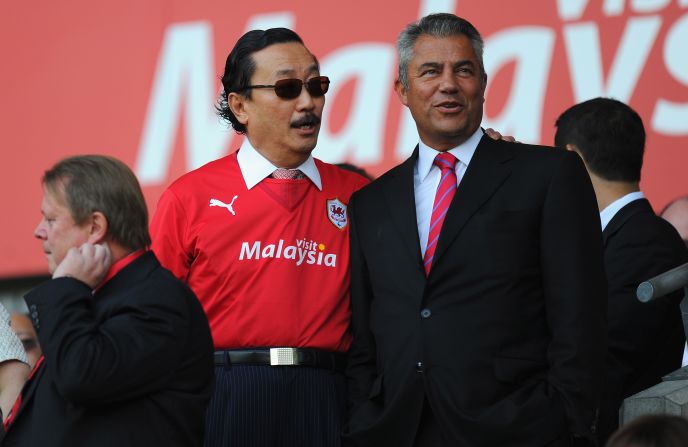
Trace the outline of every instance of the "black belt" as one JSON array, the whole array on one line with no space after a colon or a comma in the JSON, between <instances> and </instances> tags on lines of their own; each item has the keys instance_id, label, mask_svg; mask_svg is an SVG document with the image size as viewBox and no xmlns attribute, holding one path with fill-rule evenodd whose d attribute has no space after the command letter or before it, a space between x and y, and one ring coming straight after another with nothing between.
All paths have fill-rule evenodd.
<instances>
[{"instance_id":1,"label":"black belt","mask_svg":"<svg viewBox=\"0 0 688 447\"><path fill-rule=\"evenodd\" d=\"M338 371L343 371L346 364L346 358L344 354L319 350L302 348L253 348L255 349L232 350L227 350L215 351L214 355L215 365L219 366L235 364L246 364L280 366L307 366Z\"/></svg>"}]
</instances>

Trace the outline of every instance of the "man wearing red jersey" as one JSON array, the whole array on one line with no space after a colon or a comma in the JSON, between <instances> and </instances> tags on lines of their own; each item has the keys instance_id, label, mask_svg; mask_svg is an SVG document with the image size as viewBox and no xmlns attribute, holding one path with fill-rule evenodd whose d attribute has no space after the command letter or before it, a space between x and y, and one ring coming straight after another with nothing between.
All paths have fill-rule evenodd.
<instances>
[{"instance_id":1,"label":"man wearing red jersey","mask_svg":"<svg viewBox=\"0 0 688 447\"><path fill-rule=\"evenodd\" d=\"M349 247L347 205L351 194L367 182L363 177L312 158L311 153L316 145L329 79L320 75L318 62L295 32L282 28L250 31L240 38L227 58L218 113L247 138L239 151L182 176L162 195L152 222L153 248L163 264L190 285L202 303L210 323L215 346L216 384L206 417L206 446L339 446L341 426L345 409L344 353L349 349Z\"/></svg>"}]
</instances>

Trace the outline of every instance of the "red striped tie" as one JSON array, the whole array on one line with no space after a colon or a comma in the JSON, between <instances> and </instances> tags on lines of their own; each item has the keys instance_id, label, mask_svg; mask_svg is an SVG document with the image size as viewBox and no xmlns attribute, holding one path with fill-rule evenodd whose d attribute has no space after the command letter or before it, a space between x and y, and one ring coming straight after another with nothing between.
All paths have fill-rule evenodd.
<instances>
[{"instance_id":1,"label":"red striped tie","mask_svg":"<svg viewBox=\"0 0 688 447\"><path fill-rule=\"evenodd\" d=\"M442 152L436 156L433 163L441 169L441 178L436 193L431 214L430 227L428 235L428 241L424 257L424 265L427 276L429 274L443 222L449 207L455 194L457 187L457 179L455 170L455 166L458 160L455 156L447 152Z\"/></svg>"}]
</instances>

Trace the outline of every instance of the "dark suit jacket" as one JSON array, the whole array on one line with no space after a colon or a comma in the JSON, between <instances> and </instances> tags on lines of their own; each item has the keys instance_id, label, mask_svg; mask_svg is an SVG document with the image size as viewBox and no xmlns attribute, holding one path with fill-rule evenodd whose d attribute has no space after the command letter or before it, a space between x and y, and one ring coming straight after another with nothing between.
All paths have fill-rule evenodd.
<instances>
[{"instance_id":1,"label":"dark suit jacket","mask_svg":"<svg viewBox=\"0 0 688 447\"><path fill-rule=\"evenodd\" d=\"M61 278L49 281L33 290L26 297L45 357L44 362L24 388L22 405L5 436L3 446L195 446L202 445L205 409L210 395L213 378L212 342L206 317L193 292L162 268L152 252L148 252L124 268L92 296L90 288L80 281L70 278Z\"/></svg>"},{"instance_id":2,"label":"dark suit jacket","mask_svg":"<svg viewBox=\"0 0 688 447\"><path fill-rule=\"evenodd\" d=\"M681 364L685 338L679 305L683 294L683 290L649 303L642 303L636 299L636 289L640 283L688 261L685 245L675 229L667 222L656 215L646 199L631 202L621 209L612 219L603 232L605 266L609 283L608 326L608 350L606 374L600 421L600 441L604 442L618 426L619 408L624 398L648 388L660 382L661 377L679 368Z\"/></svg>"},{"instance_id":3,"label":"dark suit jacket","mask_svg":"<svg viewBox=\"0 0 688 447\"><path fill-rule=\"evenodd\" d=\"M427 278L424 273L416 221L413 176L417 154L353 196L349 208L351 215L351 286L353 343L348 366L350 414L346 440L354 446L411 446L425 397L451 446L540 446L554 441L569 444L571 432L592 440L604 354L606 294L599 215L590 180L578 156L563 150L496 141L483 137L463 178L443 224L431 272Z\"/></svg>"}]
</instances>

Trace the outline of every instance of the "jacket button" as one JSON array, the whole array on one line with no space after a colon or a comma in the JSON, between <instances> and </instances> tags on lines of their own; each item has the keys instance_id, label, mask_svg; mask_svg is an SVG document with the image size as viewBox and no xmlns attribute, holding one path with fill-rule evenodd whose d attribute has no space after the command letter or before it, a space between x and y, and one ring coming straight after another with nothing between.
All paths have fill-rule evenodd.
<instances>
[{"instance_id":1,"label":"jacket button","mask_svg":"<svg viewBox=\"0 0 688 447\"><path fill-rule=\"evenodd\" d=\"M426 308L421 310L420 314L423 319L425 319L429 318L432 314L431 310Z\"/></svg>"},{"instance_id":2,"label":"jacket button","mask_svg":"<svg viewBox=\"0 0 688 447\"><path fill-rule=\"evenodd\" d=\"M420 373L422 373L424 370L424 365L422 361L418 361L416 365L416 371Z\"/></svg>"}]
</instances>

